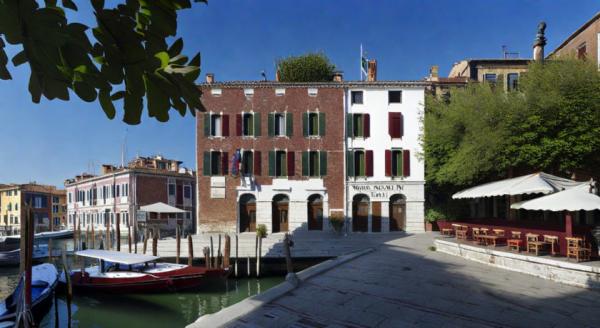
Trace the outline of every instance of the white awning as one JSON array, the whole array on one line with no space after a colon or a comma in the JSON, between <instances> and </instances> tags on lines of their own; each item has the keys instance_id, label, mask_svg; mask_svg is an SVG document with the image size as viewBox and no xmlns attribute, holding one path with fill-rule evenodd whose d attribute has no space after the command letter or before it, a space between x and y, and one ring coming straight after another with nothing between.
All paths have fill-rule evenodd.
<instances>
[{"instance_id":1,"label":"white awning","mask_svg":"<svg viewBox=\"0 0 600 328\"><path fill-rule=\"evenodd\" d=\"M149 262L159 259L159 256L145 255L141 254L125 253L114 251L90 249L86 250L75 252L76 255L90 258L94 258L107 261L107 262L118 263L126 265L131 265Z\"/></svg>"},{"instance_id":2,"label":"white awning","mask_svg":"<svg viewBox=\"0 0 600 328\"><path fill-rule=\"evenodd\" d=\"M559 211L576 211L583 210L585 211L600 210L600 198L598 195L589 192L590 186L586 182L586 184L573 188L527 201L518 202L510 206L514 209L537 210L542 210L558 212Z\"/></svg>"},{"instance_id":3,"label":"white awning","mask_svg":"<svg viewBox=\"0 0 600 328\"><path fill-rule=\"evenodd\" d=\"M477 186L456 193L451 197L455 199L476 198L502 196L509 196L540 193L547 194L571 188L585 183L558 177L542 172L532 174L503 180L492 182Z\"/></svg>"},{"instance_id":4,"label":"white awning","mask_svg":"<svg viewBox=\"0 0 600 328\"><path fill-rule=\"evenodd\" d=\"M186 213L186 211L180 209L161 202L158 202L150 205L140 206L140 211L156 213Z\"/></svg>"}]
</instances>

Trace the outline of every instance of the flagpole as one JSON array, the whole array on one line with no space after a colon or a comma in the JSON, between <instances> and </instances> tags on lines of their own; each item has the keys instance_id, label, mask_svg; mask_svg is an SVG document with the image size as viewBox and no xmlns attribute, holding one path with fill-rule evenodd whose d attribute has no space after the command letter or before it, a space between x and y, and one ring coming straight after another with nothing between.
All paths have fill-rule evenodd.
<instances>
[{"instance_id":1,"label":"flagpole","mask_svg":"<svg viewBox=\"0 0 600 328\"><path fill-rule=\"evenodd\" d=\"M362 71L363 71L362 65L363 53L363 47L361 42L360 47L360 52L359 65L359 69L360 81L363 81L363 75Z\"/></svg>"}]
</instances>

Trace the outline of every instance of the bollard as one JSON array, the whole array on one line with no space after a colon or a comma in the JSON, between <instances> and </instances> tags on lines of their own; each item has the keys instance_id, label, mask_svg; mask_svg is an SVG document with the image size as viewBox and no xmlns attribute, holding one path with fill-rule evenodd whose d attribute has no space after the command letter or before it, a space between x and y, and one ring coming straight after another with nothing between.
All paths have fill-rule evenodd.
<instances>
[{"instance_id":1,"label":"bollard","mask_svg":"<svg viewBox=\"0 0 600 328\"><path fill-rule=\"evenodd\" d=\"M188 265L191 266L193 265L193 247L192 238L191 234L188 234Z\"/></svg>"},{"instance_id":2,"label":"bollard","mask_svg":"<svg viewBox=\"0 0 600 328\"><path fill-rule=\"evenodd\" d=\"M180 247L181 237L179 227L180 226L176 225L176 256L175 260L176 264L179 264L180 258Z\"/></svg>"}]
</instances>

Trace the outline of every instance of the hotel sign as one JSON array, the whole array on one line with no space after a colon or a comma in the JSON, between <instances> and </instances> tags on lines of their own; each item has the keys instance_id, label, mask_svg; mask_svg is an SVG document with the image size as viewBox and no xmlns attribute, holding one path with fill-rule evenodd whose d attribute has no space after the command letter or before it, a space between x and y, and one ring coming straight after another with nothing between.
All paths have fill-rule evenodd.
<instances>
[{"instance_id":1,"label":"hotel sign","mask_svg":"<svg viewBox=\"0 0 600 328\"><path fill-rule=\"evenodd\" d=\"M363 185L351 185L351 189L355 194L362 193L368 195L372 199L379 199L388 200L392 195L403 191L405 186L398 184L365 184Z\"/></svg>"}]
</instances>

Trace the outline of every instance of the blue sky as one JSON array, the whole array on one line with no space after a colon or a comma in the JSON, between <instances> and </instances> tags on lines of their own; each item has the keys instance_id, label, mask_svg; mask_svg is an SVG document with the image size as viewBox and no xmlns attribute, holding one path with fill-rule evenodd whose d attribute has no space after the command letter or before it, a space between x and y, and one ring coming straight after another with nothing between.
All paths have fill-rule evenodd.
<instances>
[{"instance_id":1,"label":"blue sky","mask_svg":"<svg viewBox=\"0 0 600 328\"><path fill-rule=\"evenodd\" d=\"M274 75L274 62L278 58L314 51L324 51L344 74L346 81L359 79L359 44L363 44L370 58L378 59L378 79L423 79L431 65L440 65L440 74L447 74L453 62L466 58L500 58L502 45L507 45L510 51L520 52L522 57L530 57L538 21L547 21L547 54L600 9L598 2L590 0L510 0L450 1L416 0L284 1L210 0L208 5L198 4L180 15L179 33L185 40L185 53L190 54L200 51L202 55L202 80L206 72L215 73L217 80L254 80L260 78L260 71L264 69L271 80ZM83 103L74 96L70 102L42 100L41 104L33 104L27 89L29 69L24 65L18 68L9 66L13 74L13 81L0 81L0 183L34 181L62 186L64 180L94 167L96 172L101 163L120 163L122 143L127 134L127 156L159 154L182 160L187 167L195 167L194 117L188 115L184 118L173 112L169 123L158 123L144 115L141 125L129 126L121 122L122 111L112 121L107 119L97 103ZM91 16L88 1L77 1L81 11L70 16L89 23ZM8 49L13 55L17 49Z\"/></svg>"}]
</instances>

